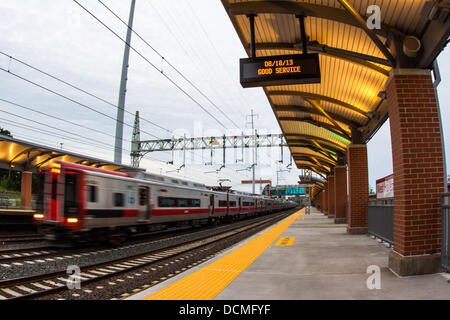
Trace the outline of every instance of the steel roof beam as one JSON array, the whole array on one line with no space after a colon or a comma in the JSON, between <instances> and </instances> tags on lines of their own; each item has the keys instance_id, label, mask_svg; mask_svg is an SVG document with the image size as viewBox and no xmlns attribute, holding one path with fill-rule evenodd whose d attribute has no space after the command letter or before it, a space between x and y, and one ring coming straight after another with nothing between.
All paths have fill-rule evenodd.
<instances>
[{"instance_id":1,"label":"steel roof beam","mask_svg":"<svg viewBox=\"0 0 450 320\"><path fill-rule=\"evenodd\" d=\"M295 140L295 141L304 140L311 142L313 140L318 140L322 142L333 151L335 151L346 152L346 148L336 143L325 138L303 134L295 133L286 133L285 136L287 144L290 146L291 138Z\"/></svg>"},{"instance_id":2,"label":"steel roof beam","mask_svg":"<svg viewBox=\"0 0 450 320\"><path fill-rule=\"evenodd\" d=\"M327 172L331 172L333 167L335 166L328 164L319 161L313 157L309 156L297 156L299 157L293 159L296 161L308 161L314 164L318 167L322 169Z\"/></svg>"},{"instance_id":3,"label":"steel roof beam","mask_svg":"<svg viewBox=\"0 0 450 320\"><path fill-rule=\"evenodd\" d=\"M305 147L304 144L305 141L309 141L310 140L305 138L305 139L304 139L299 138L288 141L288 143L290 148L300 148ZM339 149L335 147L330 145L326 145L325 148L326 148L338 154L339 154L343 155L345 151ZM314 148L314 144L310 144L310 148ZM316 151L318 152L318 149L310 149Z\"/></svg>"},{"instance_id":4,"label":"steel roof beam","mask_svg":"<svg viewBox=\"0 0 450 320\"><path fill-rule=\"evenodd\" d=\"M302 144L297 144L299 143L292 145L291 144L288 146L295 148L305 148L318 153L332 161L336 162L336 157L334 157L329 153L327 153L325 149L322 148L322 150L313 144L309 142L308 143ZM292 154L292 149L291 152Z\"/></svg>"},{"instance_id":5,"label":"steel roof beam","mask_svg":"<svg viewBox=\"0 0 450 320\"><path fill-rule=\"evenodd\" d=\"M274 14L286 14L299 15L303 14L306 16L321 18L346 24L360 28L361 26L353 17L350 13L345 10L333 7L300 2L288 1L259 1L243 2L228 4L221 0L230 15L265 14L263 13ZM386 24L382 24L380 30L374 30L375 33L387 38L390 33L403 37L406 33Z\"/></svg>"},{"instance_id":6,"label":"steel roof beam","mask_svg":"<svg viewBox=\"0 0 450 320\"><path fill-rule=\"evenodd\" d=\"M435 20L431 20L421 38L423 49L419 63L419 68L431 68L433 63L442 50L443 50L448 43L448 40L450 36L450 12L449 8L442 8L438 13L438 15Z\"/></svg>"},{"instance_id":7,"label":"steel roof beam","mask_svg":"<svg viewBox=\"0 0 450 320\"><path fill-rule=\"evenodd\" d=\"M308 50L310 51L319 53L336 58L346 60L350 62L358 64L371 69L384 75L385 76L389 76L389 71L375 64L382 64L380 65L391 66L388 60L360 53L327 46L319 43L317 41L313 41L308 43ZM301 44L297 43L256 43L256 50L290 50L301 51Z\"/></svg>"},{"instance_id":8,"label":"steel roof beam","mask_svg":"<svg viewBox=\"0 0 450 320\"><path fill-rule=\"evenodd\" d=\"M366 112L355 106L337 99L327 96L306 92L299 91L283 90L274 90L270 91L266 91L269 96L277 95L278 96L299 96L299 97L326 101L340 106L355 112L361 115L367 119L369 118Z\"/></svg>"},{"instance_id":9,"label":"steel roof beam","mask_svg":"<svg viewBox=\"0 0 450 320\"><path fill-rule=\"evenodd\" d=\"M396 67L396 60L394 57L385 45L380 39L374 31L368 28L367 23L367 19L364 19L350 4L347 0L337 0L344 8L353 18L357 23L361 29L363 29L365 33L369 36L378 48L385 56L389 61L392 66Z\"/></svg>"},{"instance_id":10,"label":"steel roof beam","mask_svg":"<svg viewBox=\"0 0 450 320\"><path fill-rule=\"evenodd\" d=\"M322 153L323 154L334 161L338 161L336 160L340 158L338 157L337 157L332 154L320 145L317 141L313 140L312 139L312 143L320 149Z\"/></svg>"},{"instance_id":11,"label":"steel roof beam","mask_svg":"<svg viewBox=\"0 0 450 320\"><path fill-rule=\"evenodd\" d=\"M298 169L307 169L312 170L317 173L322 173L326 175L327 175L331 172L328 170L324 170L322 167L318 166L310 161L306 161L310 163L304 163L298 164L296 163ZM302 161L301 159L300 161Z\"/></svg>"},{"instance_id":12,"label":"steel roof beam","mask_svg":"<svg viewBox=\"0 0 450 320\"><path fill-rule=\"evenodd\" d=\"M344 136L343 132L337 129L332 125L328 123L320 121L315 120L311 118L307 118L287 117L279 117L278 120L281 121L289 121L304 122L312 124L318 127L320 127L332 132L342 137L351 141L351 137L346 133Z\"/></svg>"},{"instance_id":13,"label":"steel roof beam","mask_svg":"<svg viewBox=\"0 0 450 320\"><path fill-rule=\"evenodd\" d=\"M47 162L51 160L59 157L64 156L64 154L57 154L49 156L46 160L42 161L39 163L35 165L38 168L45 164Z\"/></svg>"},{"instance_id":14,"label":"steel roof beam","mask_svg":"<svg viewBox=\"0 0 450 320\"><path fill-rule=\"evenodd\" d=\"M10 165L13 164L14 160L15 160L21 156L25 154L36 150L32 147L29 148L27 148L22 151L18 153L9 161Z\"/></svg>"},{"instance_id":15,"label":"steel roof beam","mask_svg":"<svg viewBox=\"0 0 450 320\"><path fill-rule=\"evenodd\" d=\"M341 134L339 134L350 141L352 140L350 135L330 116L320 105L317 101L318 100L311 99L307 99L307 100L312 106L326 117L335 127Z\"/></svg>"},{"instance_id":16,"label":"steel roof beam","mask_svg":"<svg viewBox=\"0 0 450 320\"><path fill-rule=\"evenodd\" d=\"M293 156L295 161L295 159L299 159L303 157L313 157L317 159L318 159L318 161L328 166L335 166L336 164L336 162L332 161L331 160L320 156L308 154L306 153L293 153L292 156Z\"/></svg>"},{"instance_id":17,"label":"steel roof beam","mask_svg":"<svg viewBox=\"0 0 450 320\"><path fill-rule=\"evenodd\" d=\"M318 115L322 115L319 111L306 106L300 105L273 105L273 108L275 112L301 112L314 114ZM335 113L327 112L334 119L350 127L361 127L362 125L349 119L339 115Z\"/></svg>"}]
</instances>

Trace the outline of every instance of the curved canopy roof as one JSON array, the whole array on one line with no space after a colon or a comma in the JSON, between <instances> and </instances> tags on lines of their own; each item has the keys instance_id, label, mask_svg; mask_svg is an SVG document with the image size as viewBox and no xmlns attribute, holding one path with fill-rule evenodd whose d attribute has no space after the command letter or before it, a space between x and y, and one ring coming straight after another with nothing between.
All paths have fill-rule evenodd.
<instances>
[{"instance_id":1,"label":"curved canopy roof","mask_svg":"<svg viewBox=\"0 0 450 320\"><path fill-rule=\"evenodd\" d=\"M321 82L317 84L266 86L264 90L298 167L312 170L324 177L329 174L337 163L345 163L346 147L351 143L366 143L388 118L385 93L385 87L391 68L432 68L436 58L448 41L450 26L448 13L449 1L402 0L311 0L271 1L221 0L248 55L251 56L251 39L249 15L255 15L255 56L268 56L303 53L299 15L305 16L305 27L308 53L319 53L320 66L322 75ZM421 41L422 51L415 57L408 57L403 50L403 43L412 35ZM381 10L381 29L368 29L366 21L375 12L367 10L370 5L377 5Z\"/></svg>"},{"instance_id":2,"label":"curved canopy roof","mask_svg":"<svg viewBox=\"0 0 450 320\"><path fill-rule=\"evenodd\" d=\"M61 160L69 162L91 166L108 170L117 171L137 172L145 170L111 162L100 159L79 154L60 149L50 147L32 143L0 134L0 168L7 169L11 169L23 171L28 170L35 172L40 168L50 166L56 160Z\"/></svg>"}]
</instances>

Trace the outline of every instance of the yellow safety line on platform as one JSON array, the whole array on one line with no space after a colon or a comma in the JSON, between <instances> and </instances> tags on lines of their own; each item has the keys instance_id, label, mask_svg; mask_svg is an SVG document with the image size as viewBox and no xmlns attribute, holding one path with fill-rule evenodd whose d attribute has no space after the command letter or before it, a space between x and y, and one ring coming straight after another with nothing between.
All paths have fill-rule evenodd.
<instances>
[{"instance_id":1,"label":"yellow safety line on platform","mask_svg":"<svg viewBox=\"0 0 450 320\"><path fill-rule=\"evenodd\" d=\"M289 217L259 236L229 254L176 282L144 298L144 300L212 300L240 274L244 270L252 263L291 225L304 210L304 208Z\"/></svg>"}]
</instances>

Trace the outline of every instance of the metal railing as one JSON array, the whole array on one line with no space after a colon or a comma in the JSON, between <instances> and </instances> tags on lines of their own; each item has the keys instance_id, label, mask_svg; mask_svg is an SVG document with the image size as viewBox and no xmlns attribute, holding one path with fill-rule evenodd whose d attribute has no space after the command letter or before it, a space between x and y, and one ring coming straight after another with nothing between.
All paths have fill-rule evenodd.
<instances>
[{"instance_id":1,"label":"metal railing","mask_svg":"<svg viewBox=\"0 0 450 320\"><path fill-rule=\"evenodd\" d=\"M17 207L17 194L10 193L6 192L1 192L0 195L0 208L3 209L8 209L10 208Z\"/></svg>"},{"instance_id":2,"label":"metal railing","mask_svg":"<svg viewBox=\"0 0 450 320\"><path fill-rule=\"evenodd\" d=\"M392 245L393 245L394 239L393 233L394 227L394 198L387 198L385 199L379 199L369 200L368 207L368 233Z\"/></svg>"},{"instance_id":3,"label":"metal railing","mask_svg":"<svg viewBox=\"0 0 450 320\"><path fill-rule=\"evenodd\" d=\"M442 200L441 204L442 210L442 238L441 261L441 265L446 271L450 271L450 234L449 236L450 228L450 205L449 203L450 193L446 193L442 195Z\"/></svg>"}]
</instances>

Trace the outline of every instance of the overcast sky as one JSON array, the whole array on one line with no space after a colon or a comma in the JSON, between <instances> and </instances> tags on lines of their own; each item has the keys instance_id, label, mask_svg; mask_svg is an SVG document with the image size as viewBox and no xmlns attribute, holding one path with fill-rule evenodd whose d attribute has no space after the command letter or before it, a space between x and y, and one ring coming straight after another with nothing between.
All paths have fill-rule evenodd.
<instances>
[{"instance_id":1,"label":"overcast sky","mask_svg":"<svg viewBox=\"0 0 450 320\"><path fill-rule=\"evenodd\" d=\"M250 128L247 116L252 108L258 116L254 123L260 133L281 133L280 129L262 88L243 89L239 83L239 59L247 56L220 0L137 0L134 28L157 52L133 35L132 44L148 61L131 51L126 104L123 162L129 164L130 143L135 110L139 110L141 117L141 140L169 138L173 135L202 136L239 134L241 130ZM0 0L0 51L60 78L117 106L124 43L71 0ZM0 67L40 85L39 87L0 70L0 98L22 106L22 108L0 100L0 126L10 131L15 137L50 146L81 153L113 161L116 108L60 83L0 54ZM227 166L218 173L214 173L222 164L222 152L215 152L212 166L200 165L211 161L208 151L186 152L187 168L172 172L182 165L183 152L175 152L175 166L166 165L173 155L169 152L148 154L140 165L149 171L183 177L210 184L217 184L218 179L230 179L235 186L243 179L251 179L251 171L235 171L247 168L252 163L251 154L244 154L244 164L235 161L241 158L240 151L227 153ZM375 186L375 180L392 173L392 159L389 126L388 121L368 145L369 159L369 177L371 186ZM279 163L280 148L259 151L257 176L277 182L277 171L280 184L292 184L298 181L299 170L286 170L291 156L285 148L283 163ZM443 80L439 88L443 126L448 151L450 147L448 102L450 97L450 81L445 76L450 73L450 54L447 50L439 59ZM82 4L124 39L127 28L96 0L78 0ZM118 0L102 1L127 22L130 1ZM77 123L81 127L25 109L29 108ZM202 91L203 96L168 65L171 64ZM77 102L77 104L46 90L42 86ZM162 73L176 83L182 90L165 78ZM218 122L205 112L202 107L220 121ZM216 105L211 104L204 95Z\"/></svg>"}]
</instances>

